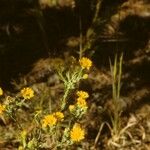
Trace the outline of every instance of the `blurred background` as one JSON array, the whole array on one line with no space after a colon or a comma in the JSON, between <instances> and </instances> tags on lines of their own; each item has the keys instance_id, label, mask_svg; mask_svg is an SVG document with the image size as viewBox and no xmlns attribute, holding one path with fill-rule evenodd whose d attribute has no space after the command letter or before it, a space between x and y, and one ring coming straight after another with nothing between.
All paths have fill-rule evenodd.
<instances>
[{"instance_id":1,"label":"blurred background","mask_svg":"<svg viewBox=\"0 0 150 150\"><path fill-rule=\"evenodd\" d=\"M124 52L124 59L127 61L125 69L132 70L132 77L137 76L143 80L149 81L150 72L149 71L149 63L150 43L149 39L150 33L150 5L148 0L103 0L99 1L100 5L97 9L97 0L29 0L0 0L0 85L8 89L12 89L11 81L25 75L31 71L33 67L33 64L37 63L39 59L49 59L59 57L65 57L65 55L73 55L77 57L77 52L79 51L80 43L84 46L90 44L86 51L92 58L94 60L94 64L99 68L109 69L108 57L112 57L117 53ZM82 33L82 42L80 37ZM41 65L47 66L41 63Z\"/></svg>"}]
</instances>

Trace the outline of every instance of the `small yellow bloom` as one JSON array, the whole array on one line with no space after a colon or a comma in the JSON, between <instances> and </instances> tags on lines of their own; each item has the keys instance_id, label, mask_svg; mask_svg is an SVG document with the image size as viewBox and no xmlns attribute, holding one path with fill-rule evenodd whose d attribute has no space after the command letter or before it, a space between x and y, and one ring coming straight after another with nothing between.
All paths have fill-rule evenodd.
<instances>
[{"instance_id":1,"label":"small yellow bloom","mask_svg":"<svg viewBox=\"0 0 150 150\"><path fill-rule=\"evenodd\" d=\"M53 126L56 125L57 119L53 116L55 115L50 114L52 115L46 115L42 121L42 126L45 127L49 125L49 126Z\"/></svg>"},{"instance_id":2,"label":"small yellow bloom","mask_svg":"<svg viewBox=\"0 0 150 150\"><path fill-rule=\"evenodd\" d=\"M1 87L0 88L0 96L3 95L3 91Z\"/></svg>"},{"instance_id":3,"label":"small yellow bloom","mask_svg":"<svg viewBox=\"0 0 150 150\"><path fill-rule=\"evenodd\" d=\"M85 69L89 70L92 65L92 61L89 59L85 57L82 57L79 61L80 64L83 69Z\"/></svg>"},{"instance_id":4,"label":"small yellow bloom","mask_svg":"<svg viewBox=\"0 0 150 150\"><path fill-rule=\"evenodd\" d=\"M84 74L82 78L85 79L87 79L88 78L88 74Z\"/></svg>"},{"instance_id":5,"label":"small yellow bloom","mask_svg":"<svg viewBox=\"0 0 150 150\"><path fill-rule=\"evenodd\" d=\"M34 92L31 88L27 87L28 88L24 88L21 90L21 94L24 99L30 99L34 96Z\"/></svg>"},{"instance_id":6,"label":"small yellow bloom","mask_svg":"<svg viewBox=\"0 0 150 150\"><path fill-rule=\"evenodd\" d=\"M23 146L19 146L18 150L24 150Z\"/></svg>"},{"instance_id":7,"label":"small yellow bloom","mask_svg":"<svg viewBox=\"0 0 150 150\"><path fill-rule=\"evenodd\" d=\"M77 104L78 106L83 108L87 107L87 103L85 99L79 97L77 100Z\"/></svg>"},{"instance_id":8,"label":"small yellow bloom","mask_svg":"<svg viewBox=\"0 0 150 150\"><path fill-rule=\"evenodd\" d=\"M64 119L64 114L61 112L58 112L54 113L54 115L58 121L63 121Z\"/></svg>"},{"instance_id":9,"label":"small yellow bloom","mask_svg":"<svg viewBox=\"0 0 150 150\"><path fill-rule=\"evenodd\" d=\"M79 124L75 123L71 131L70 132L70 137L73 142L78 142L84 139L85 137L85 131L81 128Z\"/></svg>"},{"instance_id":10,"label":"small yellow bloom","mask_svg":"<svg viewBox=\"0 0 150 150\"><path fill-rule=\"evenodd\" d=\"M75 108L75 105L69 105L69 109L71 113Z\"/></svg>"},{"instance_id":11,"label":"small yellow bloom","mask_svg":"<svg viewBox=\"0 0 150 150\"><path fill-rule=\"evenodd\" d=\"M83 99L85 99L89 97L89 94L87 92L83 91L77 91L77 96L78 96Z\"/></svg>"},{"instance_id":12,"label":"small yellow bloom","mask_svg":"<svg viewBox=\"0 0 150 150\"><path fill-rule=\"evenodd\" d=\"M21 133L21 137L24 138L26 138L27 134L27 131L25 130L24 129Z\"/></svg>"},{"instance_id":13,"label":"small yellow bloom","mask_svg":"<svg viewBox=\"0 0 150 150\"><path fill-rule=\"evenodd\" d=\"M0 103L0 114L2 114L5 110L6 106L5 105L1 105Z\"/></svg>"}]
</instances>

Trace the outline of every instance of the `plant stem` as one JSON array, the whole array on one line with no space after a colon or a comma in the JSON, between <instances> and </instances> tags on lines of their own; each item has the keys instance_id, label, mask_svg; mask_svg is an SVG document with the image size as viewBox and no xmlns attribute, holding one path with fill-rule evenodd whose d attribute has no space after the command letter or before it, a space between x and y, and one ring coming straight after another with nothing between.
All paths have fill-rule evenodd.
<instances>
[{"instance_id":1,"label":"plant stem","mask_svg":"<svg viewBox=\"0 0 150 150\"><path fill-rule=\"evenodd\" d=\"M113 133L111 134L116 135L120 132L120 112L121 112L119 103L118 103L120 99L120 86L122 71L122 67L123 53L120 57L119 61L119 65L118 66L117 54L115 57L114 63L113 67L110 60L110 67L112 75L112 96L114 108L115 108L112 119L110 120L112 120L113 132Z\"/></svg>"},{"instance_id":2,"label":"plant stem","mask_svg":"<svg viewBox=\"0 0 150 150\"><path fill-rule=\"evenodd\" d=\"M70 91L70 87L68 85L65 90L64 97L63 95L62 103L61 110L64 110L66 105L66 100L68 95Z\"/></svg>"}]
</instances>

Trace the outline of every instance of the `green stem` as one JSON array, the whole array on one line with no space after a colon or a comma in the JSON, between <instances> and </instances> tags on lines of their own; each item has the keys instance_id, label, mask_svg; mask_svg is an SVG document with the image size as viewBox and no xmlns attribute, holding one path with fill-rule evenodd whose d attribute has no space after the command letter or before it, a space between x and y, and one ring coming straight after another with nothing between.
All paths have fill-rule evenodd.
<instances>
[{"instance_id":1,"label":"green stem","mask_svg":"<svg viewBox=\"0 0 150 150\"><path fill-rule=\"evenodd\" d=\"M120 86L122 73L122 66L123 54L121 54L119 65L119 71L118 80L118 84L117 89L118 87L117 92L117 96L119 100L120 96Z\"/></svg>"},{"instance_id":2,"label":"green stem","mask_svg":"<svg viewBox=\"0 0 150 150\"><path fill-rule=\"evenodd\" d=\"M62 103L61 110L64 110L66 105L66 100L68 95L70 91L70 89L68 85L65 90L64 97L63 95Z\"/></svg>"}]
</instances>

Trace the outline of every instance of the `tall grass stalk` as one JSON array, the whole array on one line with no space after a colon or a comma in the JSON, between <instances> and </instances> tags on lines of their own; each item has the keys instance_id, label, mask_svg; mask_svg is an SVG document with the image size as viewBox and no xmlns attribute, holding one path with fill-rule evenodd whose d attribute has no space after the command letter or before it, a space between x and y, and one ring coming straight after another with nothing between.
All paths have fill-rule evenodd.
<instances>
[{"instance_id":1,"label":"tall grass stalk","mask_svg":"<svg viewBox=\"0 0 150 150\"><path fill-rule=\"evenodd\" d=\"M112 128L112 133L113 135L117 135L119 134L121 122L120 121L120 116L122 111L121 110L120 101L119 103L120 99L120 94L121 84L122 68L123 55L122 53L120 57L118 62L118 59L117 54L115 57L114 64L113 66L110 60L110 66L112 78L112 101L114 108L113 116L111 116Z\"/></svg>"}]
</instances>

